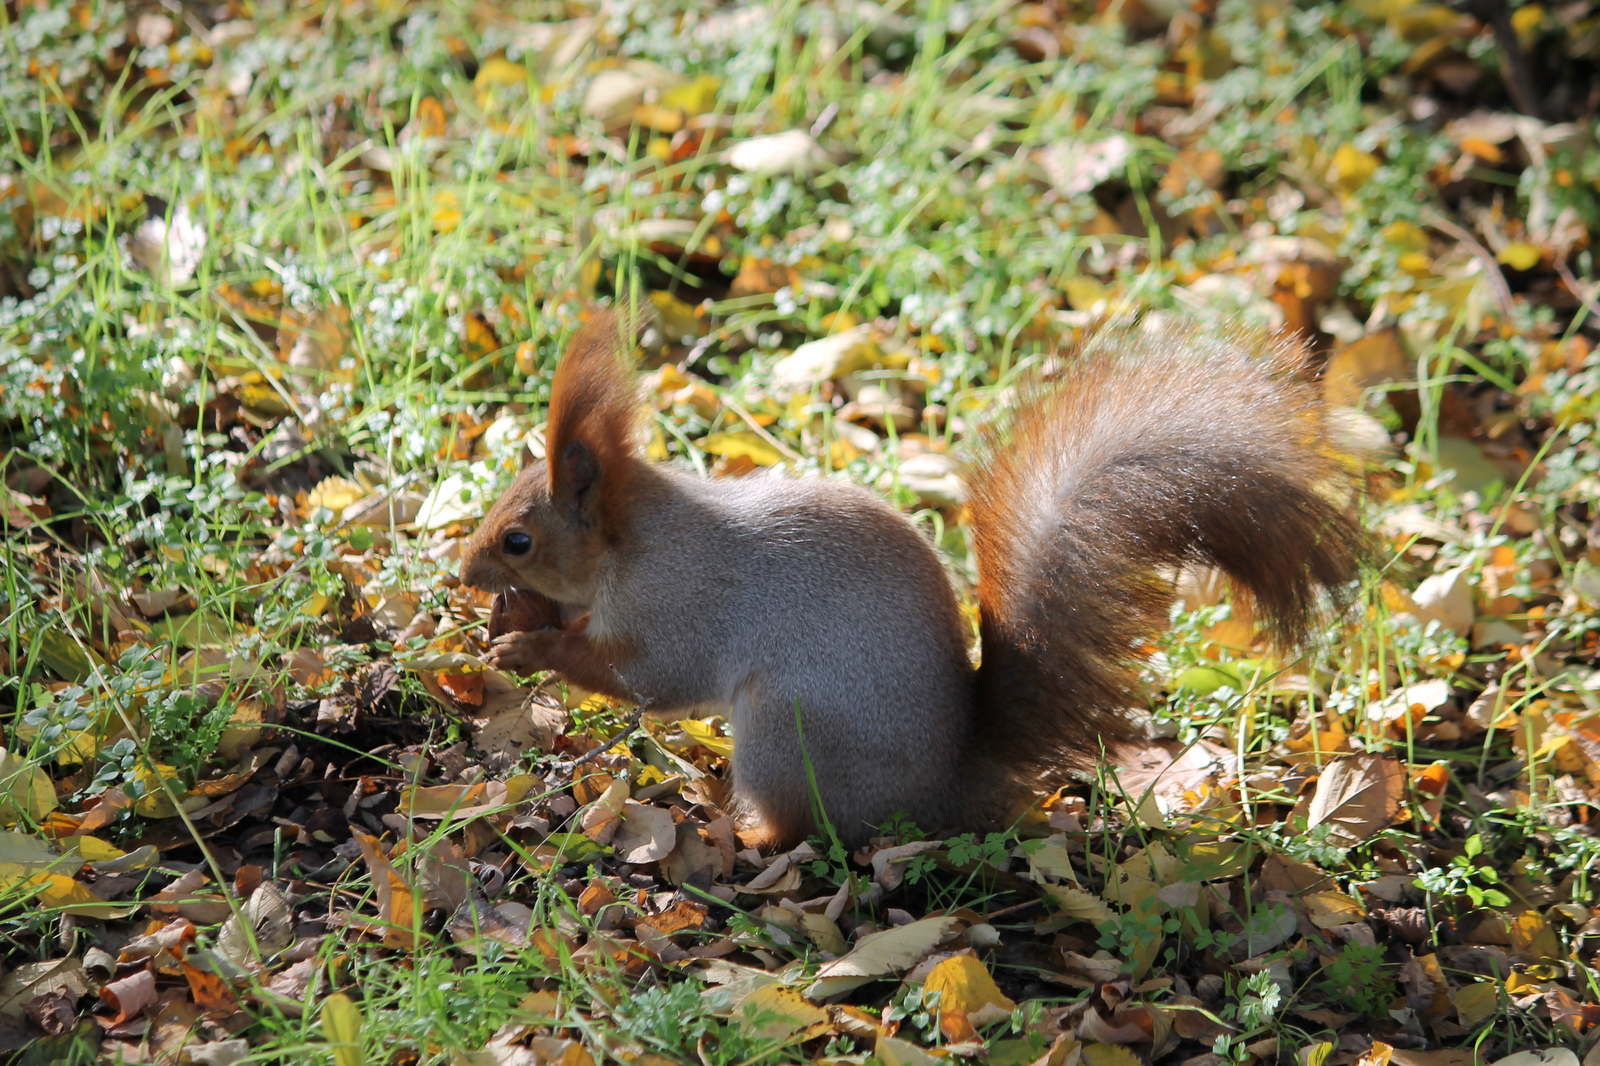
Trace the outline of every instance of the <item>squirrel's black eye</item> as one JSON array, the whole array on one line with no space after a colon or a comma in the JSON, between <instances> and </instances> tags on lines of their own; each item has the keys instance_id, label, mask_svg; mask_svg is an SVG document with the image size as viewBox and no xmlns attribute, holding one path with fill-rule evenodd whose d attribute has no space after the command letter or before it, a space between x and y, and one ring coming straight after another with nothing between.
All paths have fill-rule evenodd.
<instances>
[{"instance_id":1,"label":"squirrel's black eye","mask_svg":"<svg viewBox=\"0 0 1600 1066\"><path fill-rule=\"evenodd\" d=\"M512 531L505 535L502 542L503 551L510 555L522 555L531 550L532 544L531 538L527 533L519 531Z\"/></svg>"}]
</instances>

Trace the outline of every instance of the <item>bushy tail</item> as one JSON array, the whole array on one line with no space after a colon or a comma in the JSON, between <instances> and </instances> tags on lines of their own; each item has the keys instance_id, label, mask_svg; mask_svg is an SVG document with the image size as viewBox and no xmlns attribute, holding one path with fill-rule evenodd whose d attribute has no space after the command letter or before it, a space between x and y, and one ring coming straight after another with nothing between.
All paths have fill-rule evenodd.
<instances>
[{"instance_id":1,"label":"bushy tail","mask_svg":"<svg viewBox=\"0 0 1600 1066\"><path fill-rule=\"evenodd\" d=\"M1355 511L1354 481L1329 445L1318 390L1304 378L1304 354L1295 346L1246 336L1177 328L1102 332L1057 378L1029 384L1009 418L983 432L971 480L969 515L978 561L982 648L974 739L979 764L1005 782L1023 784L1042 772L1091 764L1099 752L1097 735L1111 745L1128 733L1121 712L1134 703L1141 650L1165 627L1173 593L1170 574L1178 564L1210 564L1226 572L1282 646L1302 644L1319 613L1324 591L1340 603L1359 573L1365 544Z\"/></svg>"}]
</instances>

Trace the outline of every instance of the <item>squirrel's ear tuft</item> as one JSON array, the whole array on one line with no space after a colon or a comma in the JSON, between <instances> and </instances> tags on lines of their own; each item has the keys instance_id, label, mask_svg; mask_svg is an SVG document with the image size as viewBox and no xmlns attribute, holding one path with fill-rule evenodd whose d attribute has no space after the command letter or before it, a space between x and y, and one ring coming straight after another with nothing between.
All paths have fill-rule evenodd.
<instances>
[{"instance_id":1,"label":"squirrel's ear tuft","mask_svg":"<svg viewBox=\"0 0 1600 1066\"><path fill-rule=\"evenodd\" d=\"M561 475L558 481L565 493L579 503L583 503L601 477L601 469L595 453L582 440L572 440L564 447L559 459Z\"/></svg>"},{"instance_id":2,"label":"squirrel's ear tuft","mask_svg":"<svg viewBox=\"0 0 1600 1066\"><path fill-rule=\"evenodd\" d=\"M626 506L627 483L640 460L635 442L640 406L632 370L623 357L631 350L638 323L605 309L595 314L574 336L553 379L546 438L546 449L552 497L570 507L582 523L594 522L608 539L620 534Z\"/></svg>"}]
</instances>

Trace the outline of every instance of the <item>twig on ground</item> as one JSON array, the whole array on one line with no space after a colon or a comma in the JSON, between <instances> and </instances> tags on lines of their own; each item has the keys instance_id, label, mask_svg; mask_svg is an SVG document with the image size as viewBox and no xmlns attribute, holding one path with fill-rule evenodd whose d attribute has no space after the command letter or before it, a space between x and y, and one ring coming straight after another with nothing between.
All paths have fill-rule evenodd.
<instances>
[{"instance_id":1,"label":"twig on ground","mask_svg":"<svg viewBox=\"0 0 1600 1066\"><path fill-rule=\"evenodd\" d=\"M1600 321L1600 303L1597 303L1592 295L1585 291L1581 283L1564 259L1557 257L1553 258L1556 271L1567 288L1590 314Z\"/></svg>"},{"instance_id":2,"label":"twig on ground","mask_svg":"<svg viewBox=\"0 0 1600 1066\"><path fill-rule=\"evenodd\" d=\"M1502 313L1509 315L1514 308L1514 301L1510 287L1493 254L1467 230L1435 210L1425 209L1423 213L1423 222L1465 244L1485 266L1489 283Z\"/></svg>"}]
</instances>

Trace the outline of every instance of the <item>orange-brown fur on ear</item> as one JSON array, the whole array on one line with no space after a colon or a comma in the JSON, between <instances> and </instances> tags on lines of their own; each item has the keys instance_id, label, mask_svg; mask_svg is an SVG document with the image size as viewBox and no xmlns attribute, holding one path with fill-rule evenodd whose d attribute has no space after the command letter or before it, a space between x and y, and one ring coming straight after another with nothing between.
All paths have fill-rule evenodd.
<instances>
[{"instance_id":1,"label":"orange-brown fur on ear","mask_svg":"<svg viewBox=\"0 0 1600 1066\"><path fill-rule=\"evenodd\" d=\"M553 379L546 435L546 449L552 495L593 516L608 541L620 536L631 477L638 460L635 441L640 408L632 371L623 358L630 349L636 325L609 309L598 312L574 335ZM589 492L596 494L592 500L584 496Z\"/></svg>"}]
</instances>

